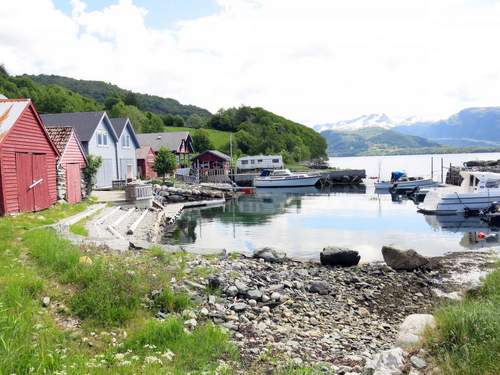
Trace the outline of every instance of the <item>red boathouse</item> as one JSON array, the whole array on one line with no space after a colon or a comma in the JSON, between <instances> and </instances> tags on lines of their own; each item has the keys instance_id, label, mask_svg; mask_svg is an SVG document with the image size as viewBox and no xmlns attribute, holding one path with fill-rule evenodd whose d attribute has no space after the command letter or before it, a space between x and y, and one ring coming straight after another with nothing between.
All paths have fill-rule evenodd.
<instances>
[{"instance_id":1,"label":"red boathouse","mask_svg":"<svg viewBox=\"0 0 500 375\"><path fill-rule=\"evenodd\" d=\"M155 156L154 150L149 146L139 147L136 152L138 172L139 177L143 180L147 180L158 177L153 168Z\"/></svg>"},{"instance_id":2,"label":"red boathouse","mask_svg":"<svg viewBox=\"0 0 500 375\"><path fill-rule=\"evenodd\" d=\"M0 215L22 212L37 211L47 208L56 202L56 161L59 154L54 144L50 139L32 102L28 99L0 99Z\"/></svg>"},{"instance_id":3,"label":"red boathouse","mask_svg":"<svg viewBox=\"0 0 500 375\"><path fill-rule=\"evenodd\" d=\"M76 136L74 129L68 126L49 126L47 130L52 141L57 148L60 154L57 164L57 195L58 199L64 199L69 203L79 203L82 199L82 195L85 191L85 186L82 186L83 177L82 170L86 166L87 162L84 152Z\"/></svg>"}]
</instances>

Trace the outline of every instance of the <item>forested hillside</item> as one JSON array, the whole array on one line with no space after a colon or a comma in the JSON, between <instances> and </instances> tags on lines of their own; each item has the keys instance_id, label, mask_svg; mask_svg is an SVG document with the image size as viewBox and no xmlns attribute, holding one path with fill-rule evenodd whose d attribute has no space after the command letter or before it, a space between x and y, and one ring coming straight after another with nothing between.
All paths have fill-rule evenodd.
<instances>
[{"instance_id":1,"label":"forested hillside","mask_svg":"<svg viewBox=\"0 0 500 375\"><path fill-rule=\"evenodd\" d=\"M187 120L191 115L195 114L205 119L209 118L211 114L208 110L192 105L183 105L174 99L161 97L153 95L138 93L123 89L115 85L101 81L81 80L55 75L31 75L30 78L39 83L46 84L55 84L61 86L78 93L84 96L92 98L100 104L105 105L107 99L115 97L120 97L125 99L125 103L134 105L141 110L147 112L151 112L160 115L172 114L181 116Z\"/></svg>"},{"instance_id":2,"label":"forested hillside","mask_svg":"<svg viewBox=\"0 0 500 375\"><path fill-rule=\"evenodd\" d=\"M326 157L326 141L321 135L312 129L277 115L259 107L254 108L242 106L238 108L231 108L219 111L207 123L208 128L225 131L235 132L234 141L234 146L237 153L249 155L281 153L289 161L293 160L298 161Z\"/></svg>"}]
</instances>

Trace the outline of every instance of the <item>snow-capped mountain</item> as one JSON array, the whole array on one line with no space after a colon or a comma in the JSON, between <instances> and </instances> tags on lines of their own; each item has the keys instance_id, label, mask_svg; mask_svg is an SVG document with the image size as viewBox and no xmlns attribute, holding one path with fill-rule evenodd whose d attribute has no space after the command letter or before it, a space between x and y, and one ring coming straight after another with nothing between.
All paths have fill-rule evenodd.
<instances>
[{"instance_id":1,"label":"snow-capped mountain","mask_svg":"<svg viewBox=\"0 0 500 375\"><path fill-rule=\"evenodd\" d=\"M313 127L316 131L321 132L326 130L349 131L354 131L366 128L375 127L386 129L392 128L396 126L407 126L423 121L419 117L413 116L396 121L393 120L383 113L378 113L374 114L364 115L353 119L317 125Z\"/></svg>"},{"instance_id":2,"label":"snow-capped mountain","mask_svg":"<svg viewBox=\"0 0 500 375\"><path fill-rule=\"evenodd\" d=\"M318 125L314 125L314 129L319 132L327 130L350 131L360 130L361 129L371 127L377 127L387 129L397 126L385 113L379 113L375 114L364 115L354 119L348 120L339 121L334 123L330 123Z\"/></svg>"}]
</instances>

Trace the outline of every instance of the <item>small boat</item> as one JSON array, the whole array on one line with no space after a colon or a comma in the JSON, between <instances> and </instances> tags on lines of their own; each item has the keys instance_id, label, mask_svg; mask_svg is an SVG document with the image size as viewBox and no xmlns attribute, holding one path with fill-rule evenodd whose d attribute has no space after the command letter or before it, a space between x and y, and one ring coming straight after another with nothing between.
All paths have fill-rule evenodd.
<instances>
[{"instance_id":1,"label":"small boat","mask_svg":"<svg viewBox=\"0 0 500 375\"><path fill-rule=\"evenodd\" d=\"M318 174L298 173L293 173L286 169L276 170L271 172L265 171L258 177L254 178L254 186L257 187L273 188L274 187L296 187L313 186L317 184L321 177L322 176Z\"/></svg>"},{"instance_id":2,"label":"small boat","mask_svg":"<svg viewBox=\"0 0 500 375\"><path fill-rule=\"evenodd\" d=\"M487 209L495 202L500 201L500 174L489 172L462 171L461 175L463 178L462 184L458 187L431 189L426 195L425 199L418 207L419 211L426 214L448 215L450 214L479 212Z\"/></svg>"},{"instance_id":3,"label":"small boat","mask_svg":"<svg viewBox=\"0 0 500 375\"><path fill-rule=\"evenodd\" d=\"M380 190L386 190L390 189L401 190L412 190L418 188L435 186L439 184L431 179L425 179L421 177L409 177L403 172L391 172L391 181L381 181L375 182L375 189Z\"/></svg>"}]
</instances>

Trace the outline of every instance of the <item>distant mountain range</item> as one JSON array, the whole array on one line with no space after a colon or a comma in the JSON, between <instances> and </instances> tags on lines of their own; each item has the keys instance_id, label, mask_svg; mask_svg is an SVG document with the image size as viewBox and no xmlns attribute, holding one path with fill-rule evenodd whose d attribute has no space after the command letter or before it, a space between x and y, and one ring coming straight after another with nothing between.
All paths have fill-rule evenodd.
<instances>
[{"instance_id":1,"label":"distant mountain range","mask_svg":"<svg viewBox=\"0 0 500 375\"><path fill-rule=\"evenodd\" d=\"M397 153L420 152L424 149L434 152L443 152L458 151L462 148L467 147L469 151L480 151L481 148L485 148L489 151L496 148L500 149L500 107L467 108L445 120L433 121L423 121L413 117L397 122L392 120L385 114L375 114L365 115L351 120L347 120L326 124L317 125L313 128L319 132L328 140L328 154L339 156L374 154L392 154Z\"/></svg>"}]
</instances>

